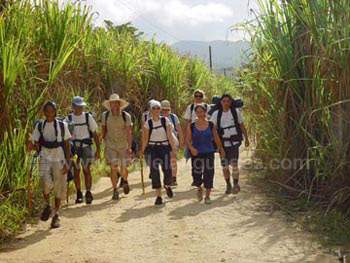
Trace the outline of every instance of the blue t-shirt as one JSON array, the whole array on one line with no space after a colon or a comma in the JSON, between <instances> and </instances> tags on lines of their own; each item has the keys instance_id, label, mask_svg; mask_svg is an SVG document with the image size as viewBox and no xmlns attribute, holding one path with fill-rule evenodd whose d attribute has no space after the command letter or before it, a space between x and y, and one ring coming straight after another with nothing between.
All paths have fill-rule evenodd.
<instances>
[{"instance_id":1,"label":"blue t-shirt","mask_svg":"<svg viewBox=\"0 0 350 263\"><path fill-rule=\"evenodd\" d=\"M198 152L199 153L210 153L215 151L213 143L213 134L211 129L211 125L209 124L207 129L202 131L203 130L198 130L195 125L196 124L193 124L192 135L192 142L193 146Z\"/></svg>"}]
</instances>

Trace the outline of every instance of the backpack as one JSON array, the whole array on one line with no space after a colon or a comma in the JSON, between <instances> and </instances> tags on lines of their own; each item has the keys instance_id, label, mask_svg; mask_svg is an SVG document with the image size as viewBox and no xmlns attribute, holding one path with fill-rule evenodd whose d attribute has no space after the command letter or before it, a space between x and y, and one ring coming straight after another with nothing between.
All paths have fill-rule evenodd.
<instances>
[{"instance_id":1,"label":"backpack","mask_svg":"<svg viewBox=\"0 0 350 263\"><path fill-rule=\"evenodd\" d=\"M217 122L217 131L219 136L222 142L223 141L237 142L241 143L242 139L243 140L241 127L238 121L238 117L235 106L230 108L231 112L231 113L234 119L234 125L228 127L222 128L221 127L221 120L223 111L221 107L218 111ZM237 134L235 135L233 135L229 138L223 138L224 132L224 130L230 128L232 128L235 127L237 132Z\"/></svg>"},{"instance_id":2,"label":"backpack","mask_svg":"<svg viewBox=\"0 0 350 263\"><path fill-rule=\"evenodd\" d=\"M212 116L213 113L218 110L222 109L221 103L219 101L218 103L211 105L211 108L208 113L209 116ZM239 99L233 99L231 105L232 108L239 108L243 107L244 104L242 100L238 98Z\"/></svg>"},{"instance_id":3,"label":"backpack","mask_svg":"<svg viewBox=\"0 0 350 263\"><path fill-rule=\"evenodd\" d=\"M153 130L158 128L159 127L155 128L153 126L153 121L152 119L148 119L149 131L149 142L151 142L150 140L152 132L153 132ZM166 132L167 132L166 123L166 118L161 116L160 118L161 122L161 126L165 131ZM166 140L167 142L169 141L167 140ZM158 142L161 143L163 142Z\"/></svg>"},{"instance_id":4,"label":"backpack","mask_svg":"<svg viewBox=\"0 0 350 263\"><path fill-rule=\"evenodd\" d=\"M135 139L132 139L131 147L132 153L136 154L138 151L138 145ZM106 111L105 116L105 125L107 131L107 122L108 118L110 115L111 111ZM121 113L123 114L121 114L125 125L126 127L126 111L123 111L122 109Z\"/></svg>"},{"instance_id":5,"label":"backpack","mask_svg":"<svg viewBox=\"0 0 350 263\"><path fill-rule=\"evenodd\" d=\"M71 124L72 122L74 126L87 126L89 133L89 138L87 139L79 140L75 139L74 141L80 141L89 145L92 145L93 132L90 130L89 119L90 115L92 115L93 116L91 112L86 112L82 113L85 115L85 123L78 124L74 124L72 119L73 117L73 113L68 114L68 119Z\"/></svg>"},{"instance_id":6,"label":"backpack","mask_svg":"<svg viewBox=\"0 0 350 263\"><path fill-rule=\"evenodd\" d=\"M54 120L54 130L55 128L56 141L50 142L45 140L43 135L45 127L47 121L45 120L39 120L37 126L38 124L38 130L40 134L39 141L40 147L44 147L50 149L61 147L64 149L64 145L65 131L64 123L60 120L56 118ZM60 127L61 132L62 140L61 142L58 142L58 135L57 122Z\"/></svg>"}]
</instances>

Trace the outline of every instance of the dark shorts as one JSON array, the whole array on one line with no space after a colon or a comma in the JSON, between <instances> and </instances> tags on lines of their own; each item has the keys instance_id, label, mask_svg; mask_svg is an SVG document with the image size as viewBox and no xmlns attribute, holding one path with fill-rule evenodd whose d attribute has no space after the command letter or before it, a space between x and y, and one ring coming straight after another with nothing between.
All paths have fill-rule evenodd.
<instances>
[{"instance_id":1,"label":"dark shorts","mask_svg":"<svg viewBox=\"0 0 350 263\"><path fill-rule=\"evenodd\" d=\"M229 147L224 147L225 155L225 156L221 161L222 166L226 167L227 166L232 165L233 160L234 161L238 161L239 157L239 144Z\"/></svg>"},{"instance_id":2,"label":"dark shorts","mask_svg":"<svg viewBox=\"0 0 350 263\"><path fill-rule=\"evenodd\" d=\"M78 163L79 161L83 164L81 165L88 165L92 163L94 159L94 150L93 150L91 145L87 146L84 146L86 147L80 148L81 147L76 148L76 153L78 157Z\"/></svg>"}]
</instances>

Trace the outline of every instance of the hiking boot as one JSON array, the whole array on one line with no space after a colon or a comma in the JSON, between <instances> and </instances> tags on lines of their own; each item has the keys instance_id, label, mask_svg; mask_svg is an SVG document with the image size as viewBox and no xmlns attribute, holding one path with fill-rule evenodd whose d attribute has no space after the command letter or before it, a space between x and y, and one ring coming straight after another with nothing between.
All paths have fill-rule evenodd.
<instances>
[{"instance_id":1,"label":"hiking boot","mask_svg":"<svg viewBox=\"0 0 350 263\"><path fill-rule=\"evenodd\" d=\"M210 198L211 197L207 196L205 198L205 204L209 204L208 205L212 203Z\"/></svg>"},{"instance_id":2,"label":"hiking boot","mask_svg":"<svg viewBox=\"0 0 350 263\"><path fill-rule=\"evenodd\" d=\"M238 184L234 186L232 192L234 194L238 194L241 190L239 185Z\"/></svg>"},{"instance_id":3,"label":"hiking boot","mask_svg":"<svg viewBox=\"0 0 350 263\"><path fill-rule=\"evenodd\" d=\"M49 218L51 213L51 209L50 205L48 205L43 209L40 219L43 221L47 221Z\"/></svg>"},{"instance_id":4,"label":"hiking boot","mask_svg":"<svg viewBox=\"0 0 350 263\"><path fill-rule=\"evenodd\" d=\"M199 202L201 202L203 199L203 193L202 189L198 190L197 191L197 197Z\"/></svg>"},{"instance_id":5,"label":"hiking boot","mask_svg":"<svg viewBox=\"0 0 350 263\"><path fill-rule=\"evenodd\" d=\"M112 200L118 200L119 198L119 193L117 189L114 189L113 196L112 195Z\"/></svg>"},{"instance_id":6,"label":"hiking boot","mask_svg":"<svg viewBox=\"0 0 350 263\"><path fill-rule=\"evenodd\" d=\"M87 204L91 204L93 200L93 197L90 191L87 191L85 195L86 203Z\"/></svg>"},{"instance_id":7,"label":"hiking boot","mask_svg":"<svg viewBox=\"0 0 350 263\"><path fill-rule=\"evenodd\" d=\"M60 220L57 214L56 213L52 219L51 226L51 228L56 228L60 227Z\"/></svg>"},{"instance_id":8,"label":"hiking boot","mask_svg":"<svg viewBox=\"0 0 350 263\"><path fill-rule=\"evenodd\" d=\"M122 184L124 194L127 194L125 195L129 194L130 190L130 188L128 183L129 182L122 179L123 181L123 186Z\"/></svg>"},{"instance_id":9,"label":"hiking boot","mask_svg":"<svg viewBox=\"0 0 350 263\"><path fill-rule=\"evenodd\" d=\"M231 184L227 184L225 194L231 194L232 192L232 185Z\"/></svg>"},{"instance_id":10,"label":"hiking boot","mask_svg":"<svg viewBox=\"0 0 350 263\"><path fill-rule=\"evenodd\" d=\"M173 196L173 192L170 186L166 187L165 186L167 196L170 198L174 197Z\"/></svg>"},{"instance_id":11,"label":"hiking boot","mask_svg":"<svg viewBox=\"0 0 350 263\"><path fill-rule=\"evenodd\" d=\"M177 181L176 177L173 177L173 180L171 186L177 186L178 184L177 185Z\"/></svg>"},{"instance_id":12,"label":"hiking boot","mask_svg":"<svg viewBox=\"0 0 350 263\"><path fill-rule=\"evenodd\" d=\"M83 201L83 195L81 191L79 190L78 189L77 194L76 201L75 202L76 204L84 202Z\"/></svg>"},{"instance_id":13,"label":"hiking boot","mask_svg":"<svg viewBox=\"0 0 350 263\"><path fill-rule=\"evenodd\" d=\"M155 205L162 205L163 201L162 203L162 198L159 196L157 196L155 203Z\"/></svg>"}]
</instances>

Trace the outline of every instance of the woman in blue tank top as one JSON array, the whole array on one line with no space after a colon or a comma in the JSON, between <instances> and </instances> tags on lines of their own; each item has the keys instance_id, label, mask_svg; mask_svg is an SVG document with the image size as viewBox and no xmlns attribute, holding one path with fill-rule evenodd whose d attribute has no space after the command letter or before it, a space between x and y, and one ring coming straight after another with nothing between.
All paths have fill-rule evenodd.
<instances>
[{"instance_id":1,"label":"woman in blue tank top","mask_svg":"<svg viewBox=\"0 0 350 263\"><path fill-rule=\"evenodd\" d=\"M224 150L218 135L214 124L206 119L206 109L204 104L197 104L194 109L197 117L196 121L189 126L186 132L186 143L192 154L192 175L194 179L194 184L198 189L197 194L199 202L203 200L203 194L202 185L203 183L206 190L205 201L206 205L211 203L210 196L211 189L213 188L214 168L214 141L218 148L222 157L224 157Z\"/></svg>"}]
</instances>

